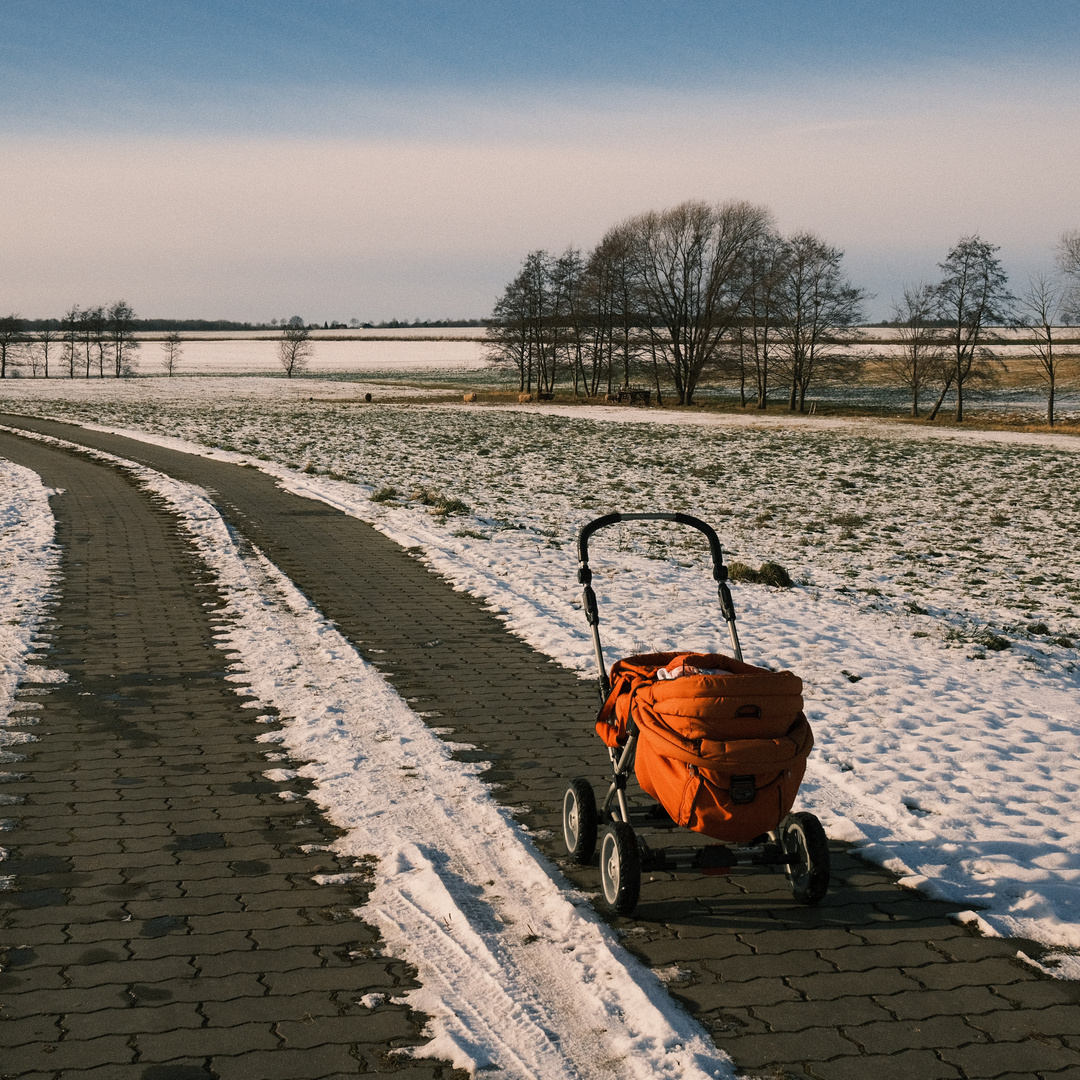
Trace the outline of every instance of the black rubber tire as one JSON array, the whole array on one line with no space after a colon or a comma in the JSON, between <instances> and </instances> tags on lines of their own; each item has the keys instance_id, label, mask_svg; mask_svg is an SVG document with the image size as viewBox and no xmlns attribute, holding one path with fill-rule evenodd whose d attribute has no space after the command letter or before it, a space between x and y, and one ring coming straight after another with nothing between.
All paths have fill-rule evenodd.
<instances>
[{"instance_id":1,"label":"black rubber tire","mask_svg":"<svg viewBox=\"0 0 1080 1080\"><path fill-rule=\"evenodd\" d=\"M787 867L787 875L793 897L797 902L813 906L826 896L830 880L830 856L826 834L818 819L811 813L795 813L788 816L780 826L781 837L786 854L797 856L798 860Z\"/></svg>"},{"instance_id":2,"label":"black rubber tire","mask_svg":"<svg viewBox=\"0 0 1080 1080\"><path fill-rule=\"evenodd\" d=\"M641 875L639 850L636 836L631 826L623 821L614 821L605 829L601 842L600 870L604 899L612 912L625 916L631 914L636 906L640 893Z\"/></svg>"},{"instance_id":3,"label":"black rubber tire","mask_svg":"<svg viewBox=\"0 0 1080 1080\"><path fill-rule=\"evenodd\" d=\"M589 864L595 854L598 830L598 815L594 791L589 781L582 778L575 778L570 784L564 796L562 817L564 840L571 859L580 864Z\"/></svg>"}]
</instances>

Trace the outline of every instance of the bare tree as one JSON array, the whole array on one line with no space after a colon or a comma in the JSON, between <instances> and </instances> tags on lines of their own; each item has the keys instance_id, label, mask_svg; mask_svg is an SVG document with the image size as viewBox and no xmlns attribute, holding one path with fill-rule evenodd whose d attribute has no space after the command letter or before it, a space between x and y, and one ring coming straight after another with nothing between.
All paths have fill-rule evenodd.
<instances>
[{"instance_id":1,"label":"bare tree","mask_svg":"<svg viewBox=\"0 0 1080 1080\"><path fill-rule=\"evenodd\" d=\"M68 371L68 377L74 380L77 362L80 338L81 312L77 305L73 305L61 318L61 335L63 344L64 358Z\"/></svg>"},{"instance_id":2,"label":"bare tree","mask_svg":"<svg viewBox=\"0 0 1080 1080\"><path fill-rule=\"evenodd\" d=\"M613 388L614 348L614 289L612 279L614 267L602 242L590 255L585 265L577 295L576 321L578 329L580 362L587 396L595 396L606 382L606 392L610 394Z\"/></svg>"},{"instance_id":3,"label":"bare tree","mask_svg":"<svg viewBox=\"0 0 1080 1080\"><path fill-rule=\"evenodd\" d=\"M95 346L97 350L99 378L104 376L105 332L105 315L102 306L77 310L79 339L84 351L85 365L84 377L90 379L93 352Z\"/></svg>"},{"instance_id":4,"label":"bare tree","mask_svg":"<svg viewBox=\"0 0 1080 1080\"><path fill-rule=\"evenodd\" d=\"M583 335L583 351L590 368L589 392L596 395L604 385L608 394L612 393L617 379L622 389L628 388L642 348L641 329L647 322L640 305L640 295L632 261L631 239L625 226L617 226L608 231L586 261L578 293L582 314L579 320Z\"/></svg>"},{"instance_id":5,"label":"bare tree","mask_svg":"<svg viewBox=\"0 0 1080 1080\"><path fill-rule=\"evenodd\" d=\"M178 331L174 330L165 334L162 340L162 364L168 376L173 377L182 357L182 337Z\"/></svg>"},{"instance_id":6,"label":"bare tree","mask_svg":"<svg viewBox=\"0 0 1080 1080\"><path fill-rule=\"evenodd\" d=\"M313 345L310 339L310 331L299 316L294 316L282 325L281 337L278 342L278 350L279 360L286 376L290 378L303 372L310 360L313 350Z\"/></svg>"},{"instance_id":7,"label":"bare tree","mask_svg":"<svg viewBox=\"0 0 1080 1080\"><path fill-rule=\"evenodd\" d=\"M1060 324L1069 289L1060 279L1045 273L1039 273L1029 278L1027 286L1019 299L1020 323L1034 334L1040 376L1047 385L1047 424L1053 427L1055 420L1055 392L1060 356L1055 352L1054 327Z\"/></svg>"},{"instance_id":8,"label":"bare tree","mask_svg":"<svg viewBox=\"0 0 1080 1080\"><path fill-rule=\"evenodd\" d=\"M7 316L0 317L0 378L7 378L9 369L14 367L21 354L26 339L23 320L17 315L13 313Z\"/></svg>"},{"instance_id":9,"label":"bare tree","mask_svg":"<svg viewBox=\"0 0 1080 1080\"><path fill-rule=\"evenodd\" d=\"M963 422L963 394L965 386L971 381L987 380L993 376L993 363L1000 363L985 345L990 327L1008 322L1015 300L1007 288L1007 276L995 253L1000 249L975 235L961 239L939 266L944 276L936 288L939 315L948 325L946 337L951 358L951 381L956 393L955 421ZM948 383L928 418L934 419L948 389Z\"/></svg>"},{"instance_id":10,"label":"bare tree","mask_svg":"<svg viewBox=\"0 0 1080 1080\"><path fill-rule=\"evenodd\" d=\"M745 202L730 202L719 205L690 201L664 212L650 212L630 219L623 224L632 241L632 257L643 308L649 313L646 328L653 357L659 354L673 382L678 404L692 404L696 387L706 367L716 361L724 341L734 329L745 302L748 257L757 239L772 228L769 211Z\"/></svg>"},{"instance_id":11,"label":"bare tree","mask_svg":"<svg viewBox=\"0 0 1080 1080\"><path fill-rule=\"evenodd\" d=\"M900 344L898 352L887 352L883 358L885 367L896 383L911 391L911 416L920 416L920 393L926 386L941 379L946 355L940 328L937 324L937 295L935 287L925 284L906 286L901 299L893 305L894 319L899 331Z\"/></svg>"},{"instance_id":12,"label":"bare tree","mask_svg":"<svg viewBox=\"0 0 1080 1080\"><path fill-rule=\"evenodd\" d=\"M573 364L577 358L574 340L574 320L572 307L581 273L580 255L570 248L559 260L542 249L527 254L519 273L496 305L489 331L491 342L488 355L494 360L513 363L519 368L519 390L531 393L534 383L538 392L552 393L557 380L560 361Z\"/></svg>"},{"instance_id":13,"label":"bare tree","mask_svg":"<svg viewBox=\"0 0 1080 1080\"><path fill-rule=\"evenodd\" d=\"M1067 280L1066 289L1063 301L1063 316L1073 321L1080 321L1080 230L1072 230L1063 234L1058 243L1056 252L1058 265Z\"/></svg>"},{"instance_id":14,"label":"bare tree","mask_svg":"<svg viewBox=\"0 0 1080 1080\"><path fill-rule=\"evenodd\" d=\"M58 332L49 326L45 326L38 332L32 351L35 356L40 356L44 377L49 379L49 356L51 346L60 342L62 338L62 332ZM37 377L36 364L33 373Z\"/></svg>"},{"instance_id":15,"label":"bare tree","mask_svg":"<svg viewBox=\"0 0 1080 1080\"><path fill-rule=\"evenodd\" d=\"M579 382L585 381L582 363L582 332L580 292L583 264L579 250L570 247L550 266L551 311L548 323L548 332L552 362L550 370L551 376L548 392L553 392L560 357L571 378L575 395L579 389Z\"/></svg>"},{"instance_id":16,"label":"bare tree","mask_svg":"<svg viewBox=\"0 0 1080 1080\"><path fill-rule=\"evenodd\" d=\"M852 369L856 362L843 348L850 343L850 331L861 319L864 291L854 287L841 271L842 251L827 244L813 233L801 232L785 241L778 292L778 334L782 347L780 355L789 381L789 410L804 412L806 394L812 382L826 369L833 372Z\"/></svg>"},{"instance_id":17,"label":"bare tree","mask_svg":"<svg viewBox=\"0 0 1080 1080\"><path fill-rule=\"evenodd\" d=\"M529 306L526 295L526 285L521 273L506 288L502 296L496 303L488 327L487 359L493 363L504 363L516 367L519 375L519 392L531 392L533 372L529 317Z\"/></svg>"},{"instance_id":18,"label":"bare tree","mask_svg":"<svg viewBox=\"0 0 1080 1080\"><path fill-rule=\"evenodd\" d=\"M109 308L106 318L107 332L112 345L114 375L118 378L132 374L134 370L134 353L141 346L134 333L135 311L123 300L119 300Z\"/></svg>"},{"instance_id":19,"label":"bare tree","mask_svg":"<svg viewBox=\"0 0 1080 1080\"><path fill-rule=\"evenodd\" d=\"M756 386L756 407L760 410L767 409L769 387L779 343L780 302L788 247L778 234L770 230L761 236L754 245L748 261L748 287L746 293L746 321Z\"/></svg>"}]
</instances>

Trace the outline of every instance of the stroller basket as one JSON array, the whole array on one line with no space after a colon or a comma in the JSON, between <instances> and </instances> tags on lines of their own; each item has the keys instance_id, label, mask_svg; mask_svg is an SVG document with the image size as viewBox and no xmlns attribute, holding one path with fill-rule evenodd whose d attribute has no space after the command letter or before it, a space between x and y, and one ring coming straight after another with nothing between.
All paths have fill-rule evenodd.
<instances>
[{"instance_id":1,"label":"stroller basket","mask_svg":"<svg viewBox=\"0 0 1080 1080\"><path fill-rule=\"evenodd\" d=\"M824 831L813 814L791 812L814 740L803 710L802 682L793 672L778 672L744 663L720 543L712 527L688 514L610 514L586 524L579 536L579 579L598 664L601 707L595 730L608 747L614 778L600 807L588 779L574 779L564 797L564 835L570 856L581 863L592 859L602 824L601 875L606 902L618 913L628 914L637 903L641 869L724 873L743 865L783 867L796 900L814 904L826 894L829 877L829 854ZM588 559L588 539L598 529L629 520L665 520L687 525L704 533L709 543L722 614L726 620L734 656L717 653L666 653L626 657L606 672L599 633L599 616ZM633 825L657 828L681 827L742 848L738 851L717 845L685 851L651 848ZM626 794L631 772L656 806L632 808Z\"/></svg>"},{"instance_id":2,"label":"stroller basket","mask_svg":"<svg viewBox=\"0 0 1080 1080\"><path fill-rule=\"evenodd\" d=\"M745 843L776 829L793 805L814 739L802 710L801 680L791 672L771 672L719 654L659 654L633 657L618 662L611 671L612 689L596 724L597 733L611 749L624 747L632 730L638 733L634 772L642 789L657 800L676 824L726 842Z\"/></svg>"}]
</instances>

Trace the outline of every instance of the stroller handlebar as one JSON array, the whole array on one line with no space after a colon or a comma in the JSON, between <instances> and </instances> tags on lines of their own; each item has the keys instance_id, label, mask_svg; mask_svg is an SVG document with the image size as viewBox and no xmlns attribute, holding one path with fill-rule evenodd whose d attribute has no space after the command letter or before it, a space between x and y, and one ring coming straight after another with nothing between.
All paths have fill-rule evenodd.
<instances>
[{"instance_id":1,"label":"stroller handlebar","mask_svg":"<svg viewBox=\"0 0 1080 1080\"><path fill-rule=\"evenodd\" d=\"M705 535L709 543L713 566L713 578L718 581L726 581L727 572L723 562L722 550L718 535L712 527L700 519L683 513L616 513L608 514L590 521L580 530L578 542L579 567L579 583L588 584L592 577L588 567L588 540L596 532L611 525L626 521L662 520L682 524L696 529Z\"/></svg>"},{"instance_id":2,"label":"stroller handlebar","mask_svg":"<svg viewBox=\"0 0 1080 1080\"><path fill-rule=\"evenodd\" d=\"M594 533L611 525L629 521L668 521L692 527L704 534L708 541L713 565L713 577L718 585L718 595L723 616L726 621L736 659L743 660L735 622L735 611L727 581L728 576L718 535L712 527L700 519L688 514L659 512L651 513L621 513L615 512L594 519L580 529L578 541L579 566L577 579L583 587L583 602L587 621L591 629L599 676L599 689L601 701L605 701L610 690L599 634L599 611L592 584L592 572L588 562L588 540Z\"/></svg>"}]
</instances>

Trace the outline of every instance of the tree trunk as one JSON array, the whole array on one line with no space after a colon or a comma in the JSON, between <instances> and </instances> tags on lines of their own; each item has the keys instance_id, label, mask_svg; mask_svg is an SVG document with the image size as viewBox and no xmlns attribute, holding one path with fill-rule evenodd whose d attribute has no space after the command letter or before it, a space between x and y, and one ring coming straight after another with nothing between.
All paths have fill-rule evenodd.
<instances>
[{"instance_id":1,"label":"tree trunk","mask_svg":"<svg viewBox=\"0 0 1080 1080\"><path fill-rule=\"evenodd\" d=\"M928 416L928 420L932 422L936 417L951 386L952 380L950 379L944 386L940 395Z\"/></svg>"}]
</instances>

